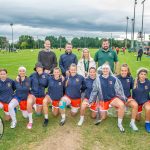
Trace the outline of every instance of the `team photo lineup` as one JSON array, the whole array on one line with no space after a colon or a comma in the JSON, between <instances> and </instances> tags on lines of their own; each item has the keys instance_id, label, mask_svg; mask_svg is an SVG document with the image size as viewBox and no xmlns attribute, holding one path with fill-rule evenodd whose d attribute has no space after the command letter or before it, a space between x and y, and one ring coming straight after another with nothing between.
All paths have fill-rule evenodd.
<instances>
[{"instance_id":1,"label":"team photo lineup","mask_svg":"<svg viewBox=\"0 0 150 150\"><path fill-rule=\"evenodd\" d=\"M101 124L107 118L109 109L113 107L117 116L117 122L116 126L120 132L125 132L123 121L125 119L125 110L129 107L131 111L131 118L128 126L133 131L140 131L135 123L141 119L141 113L144 112L145 120L144 127L146 132L150 133L150 80L148 77L149 68L144 68L142 67L136 70L136 77L133 78L130 71L130 66L127 64L119 64L118 56L116 51L110 48L110 44L108 39L103 39L101 47L94 55L94 58L91 57L89 48L83 48L81 51L81 58L77 60L77 56L72 51L73 47L71 43L66 43L65 48L65 53L58 58L56 56L55 51L51 50L51 43L49 40L45 40L44 46L45 48L38 53L37 63L33 67L33 73L29 76L26 75L27 70L25 65L18 68L18 72L15 79L9 78L7 70L9 68L0 68L0 107L4 112L4 119L10 122L10 128L15 130L15 129L19 123L19 119L17 119L16 113L18 109L21 111L23 117L27 119L27 123L24 130L28 129L30 130L36 126L36 121L34 121L33 114L43 117L43 122L41 122L41 129L43 125L46 128L52 120L49 121L49 115L58 116L60 126L66 125L69 120L66 113L70 109L71 116L75 116L80 113L79 121L76 124L80 126L84 125L87 110L90 109L91 118L96 119L95 125Z\"/></svg>"}]
</instances>

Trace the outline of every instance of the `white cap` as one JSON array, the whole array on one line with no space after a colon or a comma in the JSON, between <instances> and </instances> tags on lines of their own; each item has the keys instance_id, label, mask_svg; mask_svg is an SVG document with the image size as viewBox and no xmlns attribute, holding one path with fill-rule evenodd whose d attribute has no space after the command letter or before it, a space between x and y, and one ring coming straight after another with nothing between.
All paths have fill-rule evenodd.
<instances>
[{"instance_id":1,"label":"white cap","mask_svg":"<svg viewBox=\"0 0 150 150\"><path fill-rule=\"evenodd\" d=\"M26 72L26 68L23 66L22 66L18 68L18 71L23 70Z\"/></svg>"}]
</instances>

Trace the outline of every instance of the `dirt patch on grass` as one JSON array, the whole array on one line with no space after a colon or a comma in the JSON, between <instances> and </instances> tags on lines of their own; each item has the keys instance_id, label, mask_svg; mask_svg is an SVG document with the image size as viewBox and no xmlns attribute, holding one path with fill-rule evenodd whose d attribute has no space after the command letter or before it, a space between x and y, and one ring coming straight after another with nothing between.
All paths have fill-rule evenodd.
<instances>
[{"instance_id":1,"label":"dirt patch on grass","mask_svg":"<svg viewBox=\"0 0 150 150\"><path fill-rule=\"evenodd\" d=\"M80 133L80 129L78 128L72 128L68 125L64 125L63 127L58 127L53 134L54 135L51 135L47 138L42 141L38 144L30 145L29 149L36 150L53 150L51 149L58 150L81 150L82 148L82 137Z\"/></svg>"}]
</instances>

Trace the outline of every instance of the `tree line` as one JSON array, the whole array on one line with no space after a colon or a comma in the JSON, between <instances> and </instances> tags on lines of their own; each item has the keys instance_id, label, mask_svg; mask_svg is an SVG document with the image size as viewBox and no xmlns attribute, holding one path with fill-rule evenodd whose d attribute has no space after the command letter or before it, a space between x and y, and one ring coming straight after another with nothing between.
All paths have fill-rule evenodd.
<instances>
[{"instance_id":1,"label":"tree line","mask_svg":"<svg viewBox=\"0 0 150 150\"><path fill-rule=\"evenodd\" d=\"M53 36L46 36L45 39L43 40L41 39L36 39L33 37L29 35L21 35L18 40L18 41L14 43L14 48L19 49L39 49L44 47L44 41L45 40L50 40L52 48L64 48L66 43L69 41L65 38L67 37L61 36L57 37ZM83 47L92 48L99 48L101 45L102 41L103 40L97 37L93 38L94 37L75 37L71 40L71 44L72 43L74 48L85 48ZM11 42L10 44L8 40L6 37L0 36L0 49L11 49L13 47ZM118 47L120 48L125 46L125 40L117 40L113 38L111 39L109 39L111 47ZM127 43L127 48L130 48L131 44L131 42L128 38Z\"/></svg>"}]
</instances>

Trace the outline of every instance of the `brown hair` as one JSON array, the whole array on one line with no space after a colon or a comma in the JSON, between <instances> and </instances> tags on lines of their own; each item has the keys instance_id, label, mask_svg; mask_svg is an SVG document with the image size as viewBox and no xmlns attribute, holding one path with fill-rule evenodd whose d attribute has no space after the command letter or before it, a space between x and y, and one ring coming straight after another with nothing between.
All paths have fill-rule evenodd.
<instances>
[{"instance_id":1,"label":"brown hair","mask_svg":"<svg viewBox=\"0 0 150 150\"><path fill-rule=\"evenodd\" d=\"M108 42L110 41L106 38L104 38L103 40L102 38L102 43L104 42Z\"/></svg>"},{"instance_id":2,"label":"brown hair","mask_svg":"<svg viewBox=\"0 0 150 150\"><path fill-rule=\"evenodd\" d=\"M67 45L71 45L72 47L72 43L69 43L69 42L65 44L65 48Z\"/></svg>"},{"instance_id":3,"label":"brown hair","mask_svg":"<svg viewBox=\"0 0 150 150\"><path fill-rule=\"evenodd\" d=\"M3 68L2 69L1 67L0 72L4 71L7 75L7 70Z\"/></svg>"},{"instance_id":4,"label":"brown hair","mask_svg":"<svg viewBox=\"0 0 150 150\"><path fill-rule=\"evenodd\" d=\"M140 68L137 72L137 77L135 78L134 85L134 89L138 87L138 84L139 76L141 72L146 72L144 73L148 74L148 70L145 68Z\"/></svg>"},{"instance_id":5,"label":"brown hair","mask_svg":"<svg viewBox=\"0 0 150 150\"><path fill-rule=\"evenodd\" d=\"M126 67L128 70L127 76L131 76L131 72L129 67L128 64L122 64L120 68L120 72L122 67Z\"/></svg>"},{"instance_id":6,"label":"brown hair","mask_svg":"<svg viewBox=\"0 0 150 150\"><path fill-rule=\"evenodd\" d=\"M89 71L93 69L94 70L96 71L96 68L94 67L90 67Z\"/></svg>"}]
</instances>

